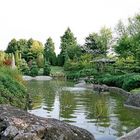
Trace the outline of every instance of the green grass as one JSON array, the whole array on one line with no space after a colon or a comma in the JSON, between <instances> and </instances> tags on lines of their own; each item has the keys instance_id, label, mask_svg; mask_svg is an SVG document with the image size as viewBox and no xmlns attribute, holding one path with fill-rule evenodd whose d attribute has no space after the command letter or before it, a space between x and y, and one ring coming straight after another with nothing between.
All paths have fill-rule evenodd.
<instances>
[{"instance_id":1,"label":"green grass","mask_svg":"<svg viewBox=\"0 0 140 140\"><path fill-rule=\"evenodd\" d=\"M132 90L129 92L137 94L140 93L140 88L137 88Z\"/></svg>"},{"instance_id":2,"label":"green grass","mask_svg":"<svg viewBox=\"0 0 140 140\"><path fill-rule=\"evenodd\" d=\"M51 66L51 75L56 76L60 76L64 75L64 71L63 67L57 66Z\"/></svg>"}]
</instances>

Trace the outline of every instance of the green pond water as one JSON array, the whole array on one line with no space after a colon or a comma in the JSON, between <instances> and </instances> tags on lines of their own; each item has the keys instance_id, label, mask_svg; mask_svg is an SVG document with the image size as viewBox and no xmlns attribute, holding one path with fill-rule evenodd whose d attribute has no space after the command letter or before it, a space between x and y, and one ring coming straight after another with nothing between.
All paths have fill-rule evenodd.
<instances>
[{"instance_id":1,"label":"green pond water","mask_svg":"<svg viewBox=\"0 0 140 140\"><path fill-rule=\"evenodd\" d=\"M31 81L27 82L28 88L28 92L29 92L33 102L28 111L29 112L38 116L49 118L55 118L80 127L85 129L89 131L94 135L97 140L114 140L118 137L132 130L140 125L140 110L136 110L124 107L123 104L123 99L120 97L111 93L109 94L100 95L94 91L81 88L74 87L74 83L68 82L61 80L53 80L49 81Z\"/></svg>"}]
</instances>

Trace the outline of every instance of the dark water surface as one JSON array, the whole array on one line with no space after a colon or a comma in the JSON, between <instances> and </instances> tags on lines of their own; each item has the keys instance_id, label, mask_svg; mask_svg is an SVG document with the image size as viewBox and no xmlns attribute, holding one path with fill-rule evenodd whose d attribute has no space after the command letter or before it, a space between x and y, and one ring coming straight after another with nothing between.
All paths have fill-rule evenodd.
<instances>
[{"instance_id":1,"label":"dark water surface","mask_svg":"<svg viewBox=\"0 0 140 140\"><path fill-rule=\"evenodd\" d=\"M88 130L95 136L97 140L114 140L118 137L126 133L139 126L140 126L140 110L136 110L124 107L122 98L116 95L110 94L100 95L90 90L86 90L83 88L77 88L73 87L73 83L57 80L53 80L51 81L31 81L27 82L28 86L28 91L30 94L33 101L32 105L30 107L29 112L34 114L38 116L50 118L55 118L83 128Z\"/></svg>"}]
</instances>

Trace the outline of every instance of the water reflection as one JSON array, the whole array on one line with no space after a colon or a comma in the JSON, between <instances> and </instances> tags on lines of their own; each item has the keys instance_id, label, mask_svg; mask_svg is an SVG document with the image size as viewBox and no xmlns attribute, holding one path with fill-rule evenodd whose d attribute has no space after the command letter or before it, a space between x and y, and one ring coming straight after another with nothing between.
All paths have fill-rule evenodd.
<instances>
[{"instance_id":1,"label":"water reflection","mask_svg":"<svg viewBox=\"0 0 140 140\"><path fill-rule=\"evenodd\" d=\"M140 121L139 117L140 115L140 111L126 108L124 108L122 98L114 95L101 95L97 94L92 91L88 90L83 90L79 89L76 91L73 87L73 83L62 81L57 80L53 81L54 80L50 81L44 82L34 81L28 82L28 90L33 101L32 105L28 112L30 112L36 115L44 117L50 117L65 121L69 123L86 129L95 135L97 139L107 140L111 140L116 139L116 137L120 136L127 132L128 132L137 127L140 126ZM66 87L70 87L71 88L66 88Z\"/></svg>"}]
</instances>

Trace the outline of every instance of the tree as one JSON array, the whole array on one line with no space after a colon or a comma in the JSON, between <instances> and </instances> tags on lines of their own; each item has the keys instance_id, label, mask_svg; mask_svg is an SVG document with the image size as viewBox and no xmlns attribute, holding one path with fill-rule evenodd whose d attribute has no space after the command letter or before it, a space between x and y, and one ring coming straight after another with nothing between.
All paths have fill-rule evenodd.
<instances>
[{"instance_id":1,"label":"tree","mask_svg":"<svg viewBox=\"0 0 140 140\"><path fill-rule=\"evenodd\" d=\"M7 49L6 48L6 53L11 53L15 54L15 53L18 49L17 44L17 40L16 39L12 39L9 43Z\"/></svg>"},{"instance_id":2,"label":"tree","mask_svg":"<svg viewBox=\"0 0 140 140\"><path fill-rule=\"evenodd\" d=\"M66 60L67 62L67 58L74 59L75 55L77 56L79 55L81 50L80 49L79 47L78 49L78 45L75 37L74 36L74 35L71 31L69 27L65 32L63 36L61 38L61 43L60 47L61 45L61 50L60 55L62 56L58 56L61 58L61 62L63 62L63 66ZM62 60L63 59L65 60Z\"/></svg>"},{"instance_id":3,"label":"tree","mask_svg":"<svg viewBox=\"0 0 140 140\"><path fill-rule=\"evenodd\" d=\"M38 71L39 71L38 67L35 60L34 62L33 60L32 65L30 69L30 75L33 76L33 77L38 75Z\"/></svg>"},{"instance_id":4,"label":"tree","mask_svg":"<svg viewBox=\"0 0 140 140\"><path fill-rule=\"evenodd\" d=\"M121 57L125 58L125 59L130 56L131 56L136 60L139 62L140 58L139 55L140 57L140 44L139 46L140 42L140 15L137 15L132 18L129 18L128 21L128 25L126 26L121 22L118 24L116 29L118 29L117 34L119 30L120 35L116 43L115 48L115 52Z\"/></svg>"},{"instance_id":5,"label":"tree","mask_svg":"<svg viewBox=\"0 0 140 140\"><path fill-rule=\"evenodd\" d=\"M45 45L44 52L45 60L47 61L52 65L56 65L56 55L54 51L55 50L55 46L51 37L49 37L46 42Z\"/></svg>"},{"instance_id":6,"label":"tree","mask_svg":"<svg viewBox=\"0 0 140 140\"><path fill-rule=\"evenodd\" d=\"M135 36L139 34L140 34L140 15L138 14L132 18L129 18L128 21L128 25L127 30L130 36Z\"/></svg>"},{"instance_id":7,"label":"tree","mask_svg":"<svg viewBox=\"0 0 140 140\"><path fill-rule=\"evenodd\" d=\"M48 76L49 74L50 76L50 72L51 70L49 65L46 61L44 68L43 74Z\"/></svg>"},{"instance_id":8,"label":"tree","mask_svg":"<svg viewBox=\"0 0 140 140\"><path fill-rule=\"evenodd\" d=\"M39 41L35 40L34 39L31 47L30 50L34 55L34 56L36 59L38 55L42 53L43 53L44 47L43 49L43 44Z\"/></svg>"},{"instance_id":9,"label":"tree","mask_svg":"<svg viewBox=\"0 0 140 140\"><path fill-rule=\"evenodd\" d=\"M3 63L5 59L5 53L6 52L0 51L0 66L4 64Z\"/></svg>"},{"instance_id":10,"label":"tree","mask_svg":"<svg viewBox=\"0 0 140 140\"><path fill-rule=\"evenodd\" d=\"M85 52L91 53L96 57L100 55L102 55L106 56L107 50L108 49L109 49L111 42L112 38L112 34L111 29L104 27L100 30L100 32L99 33L95 33L89 34L88 38L87 36L85 40L84 49L87 51Z\"/></svg>"},{"instance_id":11,"label":"tree","mask_svg":"<svg viewBox=\"0 0 140 140\"><path fill-rule=\"evenodd\" d=\"M22 73L23 74L25 75L29 75L29 67L27 63L24 59L20 59L18 63L18 68Z\"/></svg>"},{"instance_id":12,"label":"tree","mask_svg":"<svg viewBox=\"0 0 140 140\"><path fill-rule=\"evenodd\" d=\"M116 45L115 46L115 51L118 55L119 54L120 57L124 57L125 59L129 56L132 55L132 38L131 38L126 35L127 36L123 36L118 40Z\"/></svg>"},{"instance_id":13,"label":"tree","mask_svg":"<svg viewBox=\"0 0 140 140\"><path fill-rule=\"evenodd\" d=\"M39 54L37 57L36 61L39 68L43 68L44 66L44 61L45 63L43 54Z\"/></svg>"},{"instance_id":14,"label":"tree","mask_svg":"<svg viewBox=\"0 0 140 140\"><path fill-rule=\"evenodd\" d=\"M103 49L106 50L110 48L112 44L112 32L110 28L103 27L103 29L102 27L99 33L101 42L101 44Z\"/></svg>"},{"instance_id":15,"label":"tree","mask_svg":"<svg viewBox=\"0 0 140 140\"><path fill-rule=\"evenodd\" d=\"M117 38L119 38L123 36L127 35L127 29L124 24L120 19L119 21L115 28L115 31L117 35Z\"/></svg>"}]
</instances>

